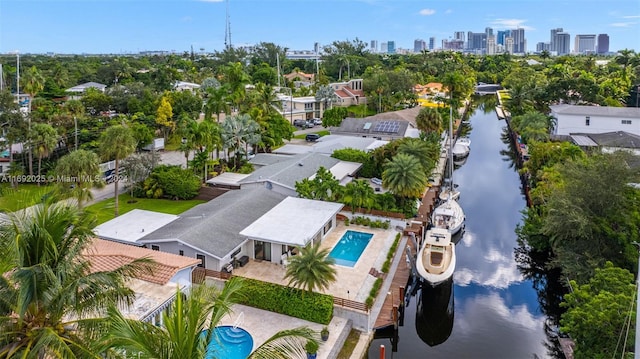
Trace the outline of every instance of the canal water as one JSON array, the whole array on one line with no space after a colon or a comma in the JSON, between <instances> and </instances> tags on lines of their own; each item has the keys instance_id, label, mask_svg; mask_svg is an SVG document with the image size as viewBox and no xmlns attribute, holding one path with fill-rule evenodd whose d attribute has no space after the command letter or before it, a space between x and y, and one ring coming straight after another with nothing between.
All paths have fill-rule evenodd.
<instances>
[{"instance_id":1,"label":"canal water","mask_svg":"<svg viewBox=\"0 0 640 359\"><path fill-rule=\"evenodd\" d=\"M507 359L532 358L558 358L556 346L550 337L547 317L541 310L533 283L525 278L518 268L515 251L518 246L515 229L522 219L521 211L527 206L520 179L514 164L512 150L506 136L506 122L498 119L493 109L495 105L479 103L471 112L464 129L471 141L471 151L466 161L455 169L453 179L461 193L459 201L466 214L466 228L456 245L457 264L452 281L434 288L427 286L418 287L405 310L403 325L399 328L396 353L392 351L392 341L388 338L374 339L368 351L369 359L380 358L380 345L386 345L386 358L503 358Z\"/></svg>"}]
</instances>

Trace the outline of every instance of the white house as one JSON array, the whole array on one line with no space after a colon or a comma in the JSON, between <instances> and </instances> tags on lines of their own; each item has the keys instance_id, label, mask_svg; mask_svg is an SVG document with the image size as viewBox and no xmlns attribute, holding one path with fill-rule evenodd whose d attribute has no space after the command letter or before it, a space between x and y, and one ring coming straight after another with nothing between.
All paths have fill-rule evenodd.
<instances>
[{"instance_id":1,"label":"white house","mask_svg":"<svg viewBox=\"0 0 640 359\"><path fill-rule=\"evenodd\" d=\"M197 90L201 87L201 85L194 83L182 81L177 81L174 85L174 89L177 91L183 91L187 90L193 92Z\"/></svg>"},{"instance_id":2,"label":"white house","mask_svg":"<svg viewBox=\"0 0 640 359\"><path fill-rule=\"evenodd\" d=\"M562 136L568 136L575 133L605 133L623 131L636 135L640 135L640 108L623 107L587 106L562 104L550 106L551 112L551 116L556 119L556 124L552 134Z\"/></svg>"}]
</instances>

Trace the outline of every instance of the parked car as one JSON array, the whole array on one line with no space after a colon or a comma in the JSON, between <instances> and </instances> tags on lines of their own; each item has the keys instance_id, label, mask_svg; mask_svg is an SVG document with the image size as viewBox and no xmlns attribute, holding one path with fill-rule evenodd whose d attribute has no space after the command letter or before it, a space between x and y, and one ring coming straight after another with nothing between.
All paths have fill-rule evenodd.
<instances>
[{"instance_id":1,"label":"parked car","mask_svg":"<svg viewBox=\"0 0 640 359\"><path fill-rule=\"evenodd\" d=\"M312 128L316 125L315 124L313 120L307 120L306 123L306 127L308 128Z\"/></svg>"},{"instance_id":2,"label":"parked car","mask_svg":"<svg viewBox=\"0 0 640 359\"><path fill-rule=\"evenodd\" d=\"M311 134L307 134L305 137L305 140L308 142L313 142L317 141L320 137L318 134L312 133Z\"/></svg>"},{"instance_id":3,"label":"parked car","mask_svg":"<svg viewBox=\"0 0 640 359\"><path fill-rule=\"evenodd\" d=\"M306 120L299 119L295 119L293 123L295 127L307 127L308 124Z\"/></svg>"},{"instance_id":4,"label":"parked car","mask_svg":"<svg viewBox=\"0 0 640 359\"><path fill-rule=\"evenodd\" d=\"M370 180L373 184L378 185L382 185L382 180L378 178L374 178L376 177L370 179Z\"/></svg>"},{"instance_id":5,"label":"parked car","mask_svg":"<svg viewBox=\"0 0 640 359\"><path fill-rule=\"evenodd\" d=\"M322 119L318 118L313 118L312 120L315 125L322 125Z\"/></svg>"}]
</instances>

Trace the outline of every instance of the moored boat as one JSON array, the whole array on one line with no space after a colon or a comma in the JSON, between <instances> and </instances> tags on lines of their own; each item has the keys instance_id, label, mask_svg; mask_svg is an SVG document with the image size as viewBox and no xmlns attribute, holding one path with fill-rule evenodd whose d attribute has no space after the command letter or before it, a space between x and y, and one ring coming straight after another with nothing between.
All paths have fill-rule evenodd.
<instances>
[{"instance_id":1,"label":"moored boat","mask_svg":"<svg viewBox=\"0 0 640 359\"><path fill-rule=\"evenodd\" d=\"M416 267L417 272L423 280L433 286L437 285L451 278L455 269L456 262L455 245L451 240L452 235L448 230L434 227L426 231L424 238L417 256Z\"/></svg>"}]
</instances>

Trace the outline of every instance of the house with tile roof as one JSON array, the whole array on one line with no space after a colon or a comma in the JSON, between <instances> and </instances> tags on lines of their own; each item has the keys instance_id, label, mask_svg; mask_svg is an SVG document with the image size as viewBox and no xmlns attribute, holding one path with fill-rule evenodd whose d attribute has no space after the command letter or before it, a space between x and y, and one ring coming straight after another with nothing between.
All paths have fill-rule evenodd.
<instances>
[{"instance_id":1,"label":"house with tile roof","mask_svg":"<svg viewBox=\"0 0 640 359\"><path fill-rule=\"evenodd\" d=\"M147 258L153 260L149 271L143 271L137 274L135 278L130 279L127 284L135 293L135 302L131 306L119 308L126 317L143 321L149 321L160 325L162 321L161 314L172 303L179 287L183 292L190 288L192 271L200 263L199 259L186 257L102 239L94 239L88 247L84 250L83 255L90 263L90 269L92 273L115 270L138 259Z\"/></svg>"},{"instance_id":2,"label":"house with tile roof","mask_svg":"<svg viewBox=\"0 0 640 359\"><path fill-rule=\"evenodd\" d=\"M579 133L586 134L608 133L621 131L636 135L640 135L640 108L628 107L591 106L577 105L561 104L550 106L551 113L549 114L556 120L552 135L557 136L568 136Z\"/></svg>"},{"instance_id":3,"label":"house with tile roof","mask_svg":"<svg viewBox=\"0 0 640 359\"><path fill-rule=\"evenodd\" d=\"M358 105L366 103L366 97L363 90L363 79L353 79L346 82L342 82L330 83L329 85L334 91L338 98L337 102L332 103L337 106L343 106L345 107L353 105Z\"/></svg>"}]
</instances>

